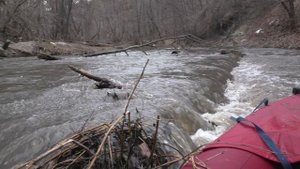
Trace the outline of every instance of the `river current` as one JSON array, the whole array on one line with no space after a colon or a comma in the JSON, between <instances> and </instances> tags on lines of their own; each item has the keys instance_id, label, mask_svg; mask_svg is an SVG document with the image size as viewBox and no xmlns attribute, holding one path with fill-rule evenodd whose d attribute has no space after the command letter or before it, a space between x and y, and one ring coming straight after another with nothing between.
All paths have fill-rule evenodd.
<instances>
[{"instance_id":1,"label":"river current","mask_svg":"<svg viewBox=\"0 0 300 169\"><path fill-rule=\"evenodd\" d=\"M178 147L187 153L197 146L210 142L221 134L234 123L229 120L230 116L236 115L247 116L261 100L268 97L271 102L291 94L292 87L300 87L300 51L296 50L268 49L240 49L246 55L239 60L231 55L221 55L217 49L202 49L185 50L176 55L171 54L171 50L147 51L148 56L139 51L129 52L129 56L122 53L88 58L67 56L57 61L43 61L34 57L24 58L10 58L0 59L0 168L10 168L19 163L37 156L67 136L81 129L85 121L89 118L88 126L111 121L121 114L127 101L125 97L132 89L147 59L150 59L143 78L140 83L129 108L133 115L142 117L145 125L151 126L157 115L162 116L161 127L164 135L175 141ZM123 85L124 89L106 89L100 90L94 88L94 82L71 71L67 66L68 63L88 70L94 75L111 79ZM119 95L119 100L114 99L106 93L115 93Z\"/></svg>"}]
</instances>

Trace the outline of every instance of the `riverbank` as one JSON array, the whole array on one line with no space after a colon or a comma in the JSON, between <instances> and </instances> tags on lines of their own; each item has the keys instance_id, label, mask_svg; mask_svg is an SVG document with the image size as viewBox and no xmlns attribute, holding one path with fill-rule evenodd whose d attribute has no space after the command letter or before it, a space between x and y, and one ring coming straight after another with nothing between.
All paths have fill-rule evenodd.
<instances>
[{"instance_id":1,"label":"riverbank","mask_svg":"<svg viewBox=\"0 0 300 169\"><path fill-rule=\"evenodd\" d=\"M88 44L84 42L75 42L73 43L57 41L48 41L45 40L41 41L32 41L20 42L14 43L12 42L7 50L0 49L0 57L17 57L36 56L40 54L52 55L80 55L97 52L98 51L110 50L114 48L109 44ZM0 41L0 45L2 46L3 42L1 43Z\"/></svg>"},{"instance_id":2,"label":"riverbank","mask_svg":"<svg viewBox=\"0 0 300 169\"><path fill-rule=\"evenodd\" d=\"M231 32L227 32L224 36L216 35L215 37L207 39L201 39L195 36L197 38L192 39L186 38L182 38L184 35L180 36L181 38L165 38L154 40L154 43L149 42L145 42L140 45L137 45L129 42L116 44L110 43L100 43L78 42L67 42L59 41L41 40L11 43L6 51L0 48L0 57L16 57L37 56L41 54L50 56L61 55L92 55L100 53L106 54L107 53L127 52L127 49L133 46L135 50L140 50L145 51L151 49L167 48L182 49L193 47L207 47L230 48L242 47L253 48L277 48L296 49L300 49L300 24L297 25L297 29L293 31L289 29L287 13L280 4L273 6L271 7L262 14L255 17L250 17L239 23L233 23L237 25L235 30ZM296 9L300 8L300 5L296 5ZM1 47L5 42L0 42ZM300 17L300 14L296 14Z\"/></svg>"},{"instance_id":3,"label":"riverbank","mask_svg":"<svg viewBox=\"0 0 300 169\"><path fill-rule=\"evenodd\" d=\"M0 57L17 57L38 56L42 55L51 56L60 55L58 56L67 55L79 55L88 57L106 54L116 53L123 52L127 53L128 50L137 50L146 51L151 49L174 48L175 52L178 50L195 46L199 46L199 44L206 44L206 46L209 46L207 42L193 35L181 35L179 36L162 38L151 41L140 43L142 44L135 44L130 42L117 44L112 44L80 42L73 42L51 41L44 40L42 41L31 41L23 42L11 43L7 49L0 48ZM0 42L0 46L3 46L4 42Z\"/></svg>"},{"instance_id":4,"label":"riverbank","mask_svg":"<svg viewBox=\"0 0 300 169\"><path fill-rule=\"evenodd\" d=\"M220 46L233 46L237 47L258 48L275 48L296 49L300 49L300 25L298 20L298 22L296 30L291 30L289 27L288 17L286 12L283 7L279 3L270 9L265 11L265 13L257 17L245 20L241 24L233 33L219 41L218 44ZM299 11L300 5L296 2L296 11ZM296 12L297 18L299 18L300 14Z\"/></svg>"}]
</instances>

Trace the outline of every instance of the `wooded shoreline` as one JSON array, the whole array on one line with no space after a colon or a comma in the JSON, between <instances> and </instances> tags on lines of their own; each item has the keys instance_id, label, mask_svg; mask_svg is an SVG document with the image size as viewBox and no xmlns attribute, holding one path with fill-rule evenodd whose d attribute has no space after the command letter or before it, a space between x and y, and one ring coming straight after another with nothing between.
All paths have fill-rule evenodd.
<instances>
[{"instance_id":1,"label":"wooded shoreline","mask_svg":"<svg viewBox=\"0 0 300 169\"><path fill-rule=\"evenodd\" d=\"M15 43L11 42L6 48L0 48L0 57L17 57L38 56L38 58L48 60L58 60L53 56L71 55L77 55L87 57L91 57L108 54L119 53L123 52L128 55L127 51L132 50L138 50L143 51L147 56L146 50L155 49L168 48L172 48L175 50L180 49L184 49L185 47L202 46L208 45L207 42L194 35L189 34L172 37L168 37L157 39L152 41L146 42L139 44L133 44L129 43L120 45L118 44L90 44L82 42L71 43L67 42L40 41L19 42ZM5 45L4 42L0 42L1 47Z\"/></svg>"},{"instance_id":2,"label":"wooded shoreline","mask_svg":"<svg viewBox=\"0 0 300 169\"><path fill-rule=\"evenodd\" d=\"M194 35L189 34L187 35L183 35L172 37L167 37L158 39L140 44L124 43L126 44L89 44L85 42L73 42L75 43L57 41L59 42L42 40L42 41L12 42L7 46L3 49L5 42L0 42L0 58L23 57L29 57L36 56L40 59L49 60L58 60L57 56L78 56L91 57L109 54L120 53L126 53L131 50L137 50L141 51L147 56L147 50L171 48L175 51L183 50L195 47L203 47L225 49L233 49L241 47L258 48L277 48L300 49L300 42L292 40L288 43L284 43L282 46L278 46L278 42L270 38L270 43L264 42L268 45L261 46L258 41L257 44L252 42L245 45L246 44L235 42L241 37L235 36L228 38L218 37L214 39L202 39Z\"/></svg>"}]
</instances>

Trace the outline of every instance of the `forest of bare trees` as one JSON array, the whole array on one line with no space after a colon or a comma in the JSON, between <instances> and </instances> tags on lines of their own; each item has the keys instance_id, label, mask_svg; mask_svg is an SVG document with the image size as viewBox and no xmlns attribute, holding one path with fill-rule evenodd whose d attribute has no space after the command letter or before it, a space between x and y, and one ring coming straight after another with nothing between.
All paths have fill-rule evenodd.
<instances>
[{"instance_id":1,"label":"forest of bare trees","mask_svg":"<svg viewBox=\"0 0 300 169\"><path fill-rule=\"evenodd\" d=\"M150 40L162 37L186 34L193 34L203 38L217 34L225 34L235 27L234 23L240 22L245 14L253 13L258 8L266 8L275 1L269 0L264 1L256 0L155 0L0 0L0 40L9 38L15 40L49 39L54 40L77 41L100 42L120 42L129 41L139 43L144 40Z\"/></svg>"}]
</instances>

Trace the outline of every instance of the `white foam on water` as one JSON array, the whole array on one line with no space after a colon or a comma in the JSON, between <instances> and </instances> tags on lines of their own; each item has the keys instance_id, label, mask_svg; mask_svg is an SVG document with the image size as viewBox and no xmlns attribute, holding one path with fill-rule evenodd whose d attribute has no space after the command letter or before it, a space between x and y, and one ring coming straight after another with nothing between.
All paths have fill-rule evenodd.
<instances>
[{"instance_id":1,"label":"white foam on water","mask_svg":"<svg viewBox=\"0 0 300 169\"><path fill-rule=\"evenodd\" d=\"M215 113L209 112L202 115L204 119L216 125L215 130L206 130L200 129L191 137L197 146L214 140L222 134L236 122L230 120L230 116L240 116L244 117L250 114L257 105L265 98L269 98L269 102L285 97L291 94L292 87L299 87L300 83L298 74L295 74L295 67L299 67L299 60L295 59L295 55L288 59L294 60L294 63L289 63L288 67L283 67L284 62L276 61L278 60L277 56L268 56L258 57L250 53L248 57L244 58L239 62L239 66L233 69L232 74L233 76L233 80L228 80L226 89L224 94L227 98L228 102L217 107ZM274 61L270 61L273 59L277 59Z\"/></svg>"},{"instance_id":2,"label":"white foam on water","mask_svg":"<svg viewBox=\"0 0 300 169\"><path fill-rule=\"evenodd\" d=\"M196 145L201 145L206 144L214 140L220 135L226 131L226 127L220 125L215 128L215 130L208 130L198 129L196 133L195 134L191 136L191 138Z\"/></svg>"},{"instance_id":3,"label":"white foam on water","mask_svg":"<svg viewBox=\"0 0 300 169\"><path fill-rule=\"evenodd\" d=\"M208 112L202 115L204 119L215 124L216 125L215 130L206 130L200 129L193 135L191 137L195 144L198 145L208 143L214 140L227 130L231 126L236 123L229 119L232 116L242 116L244 117L250 113L255 108L251 103L252 99L250 95L248 97L249 91L253 90L256 86L258 76L259 77L264 78L263 75L262 66L258 65L254 65L243 61L241 61L239 66L235 68L232 72L233 80L228 80L227 87L225 91L225 95L228 99L228 103L222 104L217 107L215 113Z\"/></svg>"}]
</instances>

